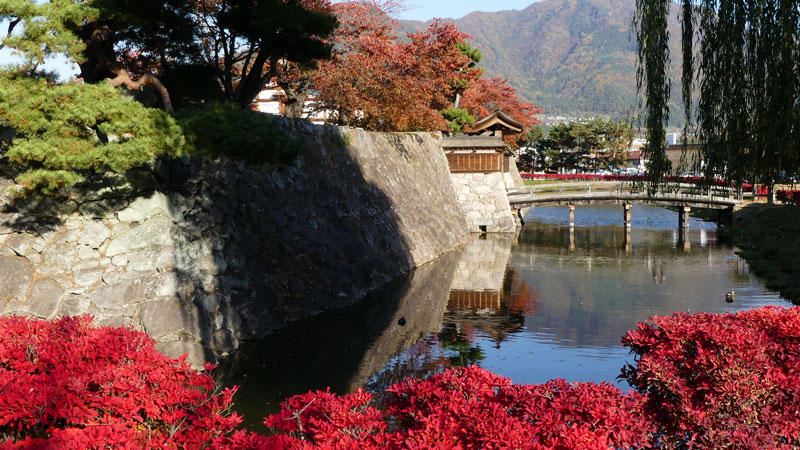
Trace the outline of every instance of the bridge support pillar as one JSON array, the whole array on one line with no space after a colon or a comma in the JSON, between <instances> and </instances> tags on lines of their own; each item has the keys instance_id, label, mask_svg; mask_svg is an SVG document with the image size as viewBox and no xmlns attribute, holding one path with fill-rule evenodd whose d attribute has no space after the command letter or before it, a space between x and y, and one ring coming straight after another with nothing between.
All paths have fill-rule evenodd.
<instances>
[{"instance_id":1,"label":"bridge support pillar","mask_svg":"<svg viewBox=\"0 0 800 450\"><path fill-rule=\"evenodd\" d=\"M569 222L570 228L573 228L575 223L575 205L569 205Z\"/></svg>"},{"instance_id":2,"label":"bridge support pillar","mask_svg":"<svg viewBox=\"0 0 800 450\"><path fill-rule=\"evenodd\" d=\"M626 228L630 228L631 227L632 219L632 205L628 203L624 203L626 204L623 204L624 212L624 221Z\"/></svg>"},{"instance_id":3,"label":"bridge support pillar","mask_svg":"<svg viewBox=\"0 0 800 450\"><path fill-rule=\"evenodd\" d=\"M683 205L679 209L679 228L689 228L689 221L690 217L691 207Z\"/></svg>"}]
</instances>

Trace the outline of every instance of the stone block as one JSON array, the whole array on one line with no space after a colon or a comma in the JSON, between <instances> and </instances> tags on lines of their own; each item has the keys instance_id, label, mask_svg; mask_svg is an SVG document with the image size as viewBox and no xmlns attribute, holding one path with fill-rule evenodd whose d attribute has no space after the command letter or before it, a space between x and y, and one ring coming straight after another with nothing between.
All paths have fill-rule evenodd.
<instances>
[{"instance_id":1,"label":"stone block","mask_svg":"<svg viewBox=\"0 0 800 450\"><path fill-rule=\"evenodd\" d=\"M67 294L63 299L59 308L58 315L63 317L72 316L83 314L89 310L90 304L89 299L82 295L71 294Z\"/></svg>"},{"instance_id":2,"label":"stone block","mask_svg":"<svg viewBox=\"0 0 800 450\"><path fill-rule=\"evenodd\" d=\"M27 308L30 313L38 317L46 319L51 317L56 313L60 301L65 293L64 289L59 283L52 279L39 279L34 285L28 303Z\"/></svg>"},{"instance_id":3,"label":"stone block","mask_svg":"<svg viewBox=\"0 0 800 450\"><path fill-rule=\"evenodd\" d=\"M87 221L77 236L77 243L80 245L87 246L93 249L98 249L102 244L111 234L111 230L104 223L97 221Z\"/></svg>"},{"instance_id":4,"label":"stone block","mask_svg":"<svg viewBox=\"0 0 800 450\"><path fill-rule=\"evenodd\" d=\"M132 318L121 315L112 316L101 318L94 321L93 325L97 327L122 327L135 324Z\"/></svg>"},{"instance_id":5,"label":"stone block","mask_svg":"<svg viewBox=\"0 0 800 450\"><path fill-rule=\"evenodd\" d=\"M29 261L23 258L15 256L2 256L0 259L0 299L23 299L27 296L33 274L33 264Z\"/></svg>"},{"instance_id":6,"label":"stone block","mask_svg":"<svg viewBox=\"0 0 800 450\"><path fill-rule=\"evenodd\" d=\"M75 285L83 287L88 287L94 285L100 281L103 274L103 270L83 270L81 271L77 271L73 274L73 278Z\"/></svg>"},{"instance_id":7,"label":"stone block","mask_svg":"<svg viewBox=\"0 0 800 450\"><path fill-rule=\"evenodd\" d=\"M113 308L119 308L127 304L135 303L142 300L142 294L141 283L136 280L125 280L121 282L113 285L101 284L89 293L89 300L97 307L106 309Z\"/></svg>"},{"instance_id":8,"label":"stone block","mask_svg":"<svg viewBox=\"0 0 800 450\"><path fill-rule=\"evenodd\" d=\"M171 220L162 214L157 214L138 226L123 233L111 241L105 253L107 257L113 257L119 255L131 253L145 248L170 245L173 241L174 226Z\"/></svg>"},{"instance_id":9,"label":"stone block","mask_svg":"<svg viewBox=\"0 0 800 450\"><path fill-rule=\"evenodd\" d=\"M162 337L170 335L191 336L194 340L201 341L203 337L210 338L212 332L208 315L192 302L185 302L173 297L174 298L164 298L142 304L140 318L142 326L149 336L157 340Z\"/></svg>"},{"instance_id":10,"label":"stone block","mask_svg":"<svg viewBox=\"0 0 800 450\"><path fill-rule=\"evenodd\" d=\"M165 194L157 191L146 197L141 197L136 199L126 208L118 212L117 217L122 222L143 222L148 218L159 213L174 220L178 220L182 218L180 213Z\"/></svg>"},{"instance_id":11,"label":"stone block","mask_svg":"<svg viewBox=\"0 0 800 450\"><path fill-rule=\"evenodd\" d=\"M199 370L203 368L203 364L207 362L215 363L216 359L212 352L197 342L187 341L179 341L161 342L157 342L156 347L159 351L172 358L176 358L186 354L186 362L194 369Z\"/></svg>"},{"instance_id":12,"label":"stone block","mask_svg":"<svg viewBox=\"0 0 800 450\"><path fill-rule=\"evenodd\" d=\"M10 234L5 243L7 247L15 252L18 256L28 257L32 253L38 253L33 249L34 241L29 235L23 234Z\"/></svg>"},{"instance_id":13,"label":"stone block","mask_svg":"<svg viewBox=\"0 0 800 450\"><path fill-rule=\"evenodd\" d=\"M238 341L233 332L228 329L220 329L215 332L210 345L211 349L218 353L231 352L238 347Z\"/></svg>"},{"instance_id":14,"label":"stone block","mask_svg":"<svg viewBox=\"0 0 800 450\"><path fill-rule=\"evenodd\" d=\"M141 251L127 256L128 261L126 267L128 271L142 272L149 271L164 271L169 268L175 267L173 251L172 247L164 247L159 249Z\"/></svg>"},{"instance_id":15,"label":"stone block","mask_svg":"<svg viewBox=\"0 0 800 450\"><path fill-rule=\"evenodd\" d=\"M113 208L110 200L99 200L84 203L80 205L78 209L81 215L88 218L102 219L113 215Z\"/></svg>"},{"instance_id":16,"label":"stone block","mask_svg":"<svg viewBox=\"0 0 800 450\"><path fill-rule=\"evenodd\" d=\"M76 251L74 244L62 243L49 246L44 249L42 253L43 259L43 263L37 267L37 271L42 275L49 276L66 273L71 271Z\"/></svg>"}]
</instances>

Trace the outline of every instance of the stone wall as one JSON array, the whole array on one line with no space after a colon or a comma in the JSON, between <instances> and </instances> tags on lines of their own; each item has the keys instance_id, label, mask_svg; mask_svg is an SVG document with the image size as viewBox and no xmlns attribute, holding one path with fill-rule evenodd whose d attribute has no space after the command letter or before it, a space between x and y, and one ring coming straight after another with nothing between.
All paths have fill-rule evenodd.
<instances>
[{"instance_id":1,"label":"stone wall","mask_svg":"<svg viewBox=\"0 0 800 450\"><path fill-rule=\"evenodd\" d=\"M465 216L470 232L477 232L504 233L515 232L517 225L517 219L510 206L506 192L506 175L500 171L493 173L452 173L451 178L458 199Z\"/></svg>"},{"instance_id":2,"label":"stone wall","mask_svg":"<svg viewBox=\"0 0 800 450\"><path fill-rule=\"evenodd\" d=\"M291 321L353 302L371 290L465 242L469 233L449 178L448 165L437 134L388 134L286 121L285 128L306 142L308 149L294 165L261 169L226 159L185 158L159 162L152 169L131 172L125 181L80 192L65 202L14 200L5 194L0 201L0 313L29 315L43 318L86 313L94 315L99 325L132 325L149 333L170 356L186 352L194 365L235 350L242 340L261 337ZM9 184L9 173L0 183L3 193Z\"/></svg>"}]
</instances>

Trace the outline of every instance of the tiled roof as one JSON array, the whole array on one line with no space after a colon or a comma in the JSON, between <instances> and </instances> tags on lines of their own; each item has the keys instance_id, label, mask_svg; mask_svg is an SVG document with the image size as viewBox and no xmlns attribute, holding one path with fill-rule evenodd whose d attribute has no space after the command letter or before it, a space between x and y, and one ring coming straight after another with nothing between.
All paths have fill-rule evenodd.
<instances>
[{"instance_id":1,"label":"tiled roof","mask_svg":"<svg viewBox=\"0 0 800 450\"><path fill-rule=\"evenodd\" d=\"M452 137L444 137L442 143L443 148L447 149L466 148L495 148L504 150L507 146L507 144L499 138L495 136L456 136Z\"/></svg>"}]
</instances>

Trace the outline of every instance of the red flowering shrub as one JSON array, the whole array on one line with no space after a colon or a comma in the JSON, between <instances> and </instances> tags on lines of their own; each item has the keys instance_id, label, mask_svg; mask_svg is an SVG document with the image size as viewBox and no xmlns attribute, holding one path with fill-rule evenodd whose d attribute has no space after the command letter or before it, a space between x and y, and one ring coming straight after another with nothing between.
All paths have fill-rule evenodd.
<instances>
[{"instance_id":1,"label":"red flowering shrub","mask_svg":"<svg viewBox=\"0 0 800 450\"><path fill-rule=\"evenodd\" d=\"M784 203L791 204L798 206L800 206L800 190L779 190L775 193L778 200Z\"/></svg>"},{"instance_id":2,"label":"red flowering shrub","mask_svg":"<svg viewBox=\"0 0 800 450\"><path fill-rule=\"evenodd\" d=\"M584 181L612 181L635 182L645 182L647 178L643 175L610 175L588 174L581 173L575 174L548 174L526 173L521 173L522 179L563 181L568 182L573 181L577 182ZM668 176L664 179L669 182L677 183L700 184L706 180L702 177L688 177ZM727 186L730 184L722 180L714 180L713 184L719 186ZM752 191L752 185L743 184L743 190L747 192Z\"/></svg>"},{"instance_id":3,"label":"red flowering shrub","mask_svg":"<svg viewBox=\"0 0 800 450\"><path fill-rule=\"evenodd\" d=\"M641 415L643 398L636 394L626 395L609 384L578 383L573 385L559 379L543 385L513 385L508 379L474 366L453 369L425 380L409 379L389 388L390 395L384 412L370 406L371 394L362 392L338 397L328 392L313 392L292 397L283 404L281 412L267 418L264 423L307 440L292 438L282 442L282 448L296 448L303 445L326 448L611 448L644 447L654 427Z\"/></svg>"},{"instance_id":4,"label":"red flowering shrub","mask_svg":"<svg viewBox=\"0 0 800 450\"><path fill-rule=\"evenodd\" d=\"M732 314L679 314L656 318L627 333L622 342L637 353L637 365L623 369L625 379L641 393L624 393L610 384L574 383L559 380L537 385L521 385L477 367L455 368L424 380L411 378L390 387L384 408L375 407L372 394L361 391L341 396L323 390L294 396L283 402L281 412L267 417L264 424L282 433L267 437L235 429L242 419L230 411L234 389L218 390L208 373L194 371L181 359L170 359L157 352L147 335L127 328L91 328L91 317L64 318L51 322L14 317L0 319L0 445L4 448L216 448L220 449L409 448L629 448L657 447L750 448L800 447L800 308L769 307Z\"/></svg>"},{"instance_id":5,"label":"red flowering shrub","mask_svg":"<svg viewBox=\"0 0 800 450\"><path fill-rule=\"evenodd\" d=\"M637 366L625 369L625 376L630 384L647 395L646 411L661 428L659 437L664 443L717 448L732 446L752 448L800 446L800 308L782 309L773 306L731 314L675 314L671 316L653 318L652 323L641 324L623 338L623 343L639 355Z\"/></svg>"},{"instance_id":6,"label":"red flowering shrub","mask_svg":"<svg viewBox=\"0 0 800 450\"><path fill-rule=\"evenodd\" d=\"M126 328L92 328L90 316L58 319L52 322L16 317L0 318L0 445L6 448L100 448L105 446L124 448L165 447L195 448L213 443L215 439L243 442L260 438L242 433L226 437L242 420L235 414L228 414L235 389L217 390L212 377L191 369L183 359L172 360L159 353L145 334Z\"/></svg>"}]
</instances>

